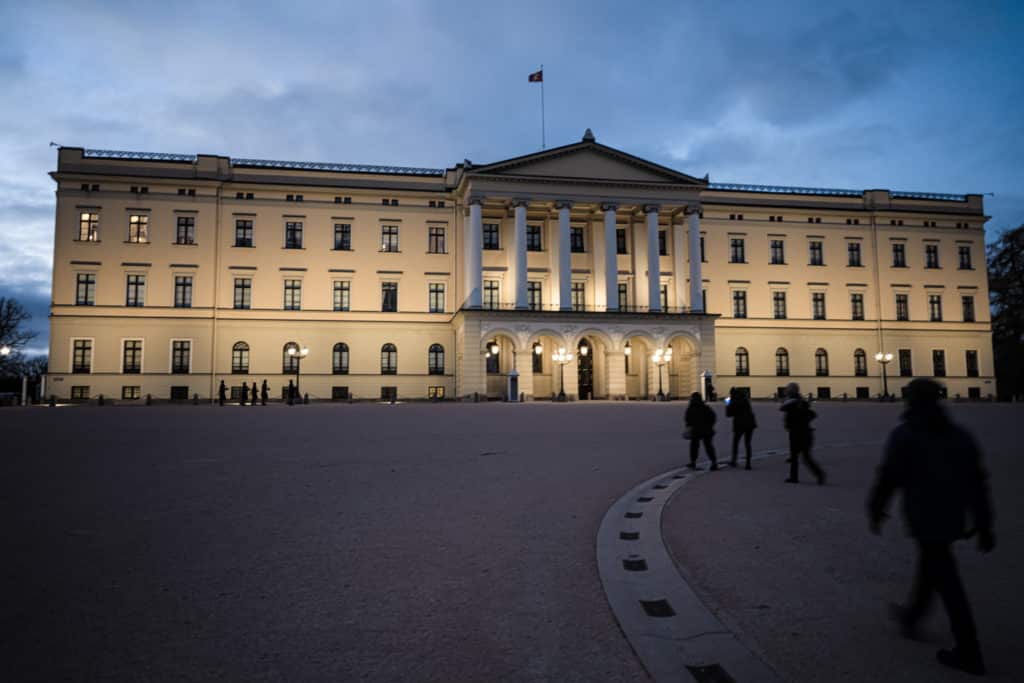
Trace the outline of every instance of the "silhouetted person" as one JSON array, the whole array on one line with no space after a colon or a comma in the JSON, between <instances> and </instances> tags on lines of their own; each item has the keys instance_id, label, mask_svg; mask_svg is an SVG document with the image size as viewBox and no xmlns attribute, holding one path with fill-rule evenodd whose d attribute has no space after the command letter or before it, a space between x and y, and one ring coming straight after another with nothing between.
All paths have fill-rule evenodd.
<instances>
[{"instance_id":1,"label":"silhouetted person","mask_svg":"<svg viewBox=\"0 0 1024 683\"><path fill-rule=\"evenodd\" d=\"M247 402L248 398L248 387L247 383L243 382L241 386L241 392L240 405L244 406Z\"/></svg>"},{"instance_id":2,"label":"silhouetted person","mask_svg":"<svg viewBox=\"0 0 1024 683\"><path fill-rule=\"evenodd\" d=\"M703 400L699 393L693 392L684 417L685 429L684 434L690 441L690 461L687 467L695 470L698 456L700 443L703 442L707 455L711 462L710 470L717 470L717 464L716 455L713 443L714 429L714 424L717 418L715 413Z\"/></svg>"},{"instance_id":3,"label":"silhouetted person","mask_svg":"<svg viewBox=\"0 0 1024 683\"><path fill-rule=\"evenodd\" d=\"M288 405L293 405L295 396L295 388L292 380L290 378L287 390L287 401Z\"/></svg>"},{"instance_id":4,"label":"silhouetted person","mask_svg":"<svg viewBox=\"0 0 1024 683\"><path fill-rule=\"evenodd\" d=\"M251 401L251 405L256 406L257 402L258 390L255 380L252 385L252 391L251 395L252 397Z\"/></svg>"},{"instance_id":5,"label":"silhouetted person","mask_svg":"<svg viewBox=\"0 0 1024 683\"><path fill-rule=\"evenodd\" d=\"M263 380L261 387L261 403L264 407L267 403L269 392L267 380Z\"/></svg>"},{"instance_id":6,"label":"silhouetted person","mask_svg":"<svg viewBox=\"0 0 1024 683\"><path fill-rule=\"evenodd\" d=\"M746 457L745 469L750 470L752 453L751 446L753 432L757 425L756 419L749 399L745 391L733 388L730 392L730 398L726 410L726 417L732 417L733 429L732 447L730 464L734 469L737 465L738 448L741 438L744 442Z\"/></svg>"},{"instance_id":7,"label":"silhouetted person","mask_svg":"<svg viewBox=\"0 0 1024 683\"><path fill-rule=\"evenodd\" d=\"M900 622L903 635L913 638L916 634L916 627L937 591L944 603L955 641L954 650L939 650L936 657L944 665L980 675L985 671L972 612L959 576L950 544L977 531L979 549L986 554L995 547L989 490L978 447L968 432L952 422L939 404L940 387L934 380L914 379L906 388L907 409L902 422L889 436L875 483L868 500L868 511L871 531L878 534L885 519L888 500L896 490L901 490L904 511L910 535L917 541L919 551L917 571L907 606L893 606L893 616ZM967 520L969 512L974 530L968 531Z\"/></svg>"},{"instance_id":8,"label":"silhouetted person","mask_svg":"<svg viewBox=\"0 0 1024 683\"><path fill-rule=\"evenodd\" d=\"M811 448L813 444L813 430L810 426L811 421L816 418L816 413L810 407L809 403L801 397L798 383L789 383L785 389L786 399L780 409L784 414L784 425L788 432L790 456L789 461L790 470L789 476L785 481L789 483L799 483L798 473L800 457L802 456L805 464L816 477L820 486L826 482L826 475L822 469L811 456Z\"/></svg>"},{"instance_id":9,"label":"silhouetted person","mask_svg":"<svg viewBox=\"0 0 1024 683\"><path fill-rule=\"evenodd\" d=\"M218 397L219 405L223 406L226 400L226 393L227 391L225 383L223 380L221 380L218 391Z\"/></svg>"}]
</instances>

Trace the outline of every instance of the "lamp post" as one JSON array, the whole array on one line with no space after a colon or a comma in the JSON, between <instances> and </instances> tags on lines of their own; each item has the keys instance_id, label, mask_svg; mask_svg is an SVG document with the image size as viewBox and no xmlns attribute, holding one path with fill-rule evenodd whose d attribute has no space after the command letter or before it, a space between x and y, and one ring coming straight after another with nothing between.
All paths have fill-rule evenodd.
<instances>
[{"instance_id":1,"label":"lamp post","mask_svg":"<svg viewBox=\"0 0 1024 683\"><path fill-rule=\"evenodd\" d=\"M300 349L292 345L288 350L288 355L296 359L296 393L299 397L301 402L300 382L301 361L308 355L309 351L308 347L303 347Z\"/></svg>"},{"instance_id":2,"label":"lamp post","mask_svg":"<svg viewBox=\"0 0 1024 683\"><path fill-rule=\"evenodd\" d=\"M656 365L658 369L658 381L659 387L657 395L657 401L665 401L665 395L662 389L662 367L670 361L672 356L672 350L670 346L668 349L658 348L652 356L652 360Z\"/></svg>"},{"instance_id":3,"label":"lamp post","mask_svg":"<svg viewBox=\"0 0 1024 683\"><path fill-rule=\"evenodd\" d=\"M567 399L564 390L564 367L567 363L571 362L573 358L573 354L570 352L567 353L565 347L560 347L557 352L552 353L552 361L559 364L560 372L560 389L557 400L563 402Z\"/></svg>"},{"instance_id":4,"label":"lamp post","mask_svg":"<svg viewBox=\"0 0 1024 683\"><path fill-rule=\"evenodd\" d=\"M887 365L893 358L893 354L888 352L884 353L880 351L875 354L875 359L880 363L882 368L883 390L883 400L888 398L887 381Z\"/></svg>"}]
</instances>

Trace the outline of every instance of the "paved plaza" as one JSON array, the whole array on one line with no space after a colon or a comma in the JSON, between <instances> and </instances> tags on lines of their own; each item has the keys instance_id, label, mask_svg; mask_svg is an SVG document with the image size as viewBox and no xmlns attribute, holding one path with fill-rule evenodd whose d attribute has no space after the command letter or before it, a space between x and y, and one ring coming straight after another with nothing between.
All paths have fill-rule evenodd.
<instances>
[{"instance_id":1,"label":"paved plaza","mask_svg":"<svg viewBox=\"0 0 1024 683\"><path fill-rule=\"evenodd\" d=\"M0 409L4 601L0 680L642 681L647 675L609 608L595 562L595 540L603 515L633 486L685 462L680 434L683 403L461 404L83 407ZM663 535L681 573L719 619L786 681L964 680L933 663L933 650L950 642L944 618L937 611L923 644L900 640L885 619L884 602L902 599L913 572L912 551L895 516L880 539L867 533L863 502L885 433L897 422L899 405L817 403L819 458L830 474L828 486L782 484L786 468L781 455L759 459L753 472L725 470L696 477L672 495L663 519ZM1024 613L1018 577L1024 574L1020 501L1024 472L1018 453L1024 411L1017 406L955 404L952 413L977 433L993 475L998 549L984 558L965 543L958 553L994 680L1022 680L1024 670L1015 653L1017 615ZM785 444L776 404L758 404L757 451ZM720 403L717 445L725 460L728 427Z\"/></svg>"}]
</instances>

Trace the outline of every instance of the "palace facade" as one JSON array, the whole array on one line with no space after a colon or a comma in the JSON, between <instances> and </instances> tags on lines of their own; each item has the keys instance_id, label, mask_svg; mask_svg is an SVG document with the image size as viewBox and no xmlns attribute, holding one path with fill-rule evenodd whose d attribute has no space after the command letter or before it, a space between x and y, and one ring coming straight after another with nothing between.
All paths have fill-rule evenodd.
<instances>
[{"instance_id":1,"label":"palace facade","mask_svg":"<svg viewBox=\"0 0 1024 683\"><path fill-rule=\"evenodd\" d=\"M937 377L951 396L984 397L995 394L981 196L715 184L599 144L589 130L580 142L490 164L461 163L445 170L60 148L58 165L48 393L63 398L156 399L216 396L221 380L237 394L241 385L268 382L276 399L291 380L313 399L506 397L511 383L527 399L550 398L561 390L575 398L680 397L699 390L747 387L755 398L772 396L790 380L821 397L866 397L898 392L913 376Z\"/></svg>"}]
</instances>

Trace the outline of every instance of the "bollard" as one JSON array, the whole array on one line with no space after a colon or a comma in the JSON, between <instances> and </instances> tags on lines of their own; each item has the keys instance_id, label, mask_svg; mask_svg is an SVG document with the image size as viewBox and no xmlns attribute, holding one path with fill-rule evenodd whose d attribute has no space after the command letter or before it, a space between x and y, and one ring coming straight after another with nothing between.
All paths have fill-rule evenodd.
<instances>
[{"instance_id":1,"label":"bollard","mask_svg":"<svg viewBox=\"0 0 1024 683\"><path fill-rule=\"evenodd\" d=\"M303 404L308 405L309 403L309 397L308 393L305 393L303 397Z\"/></svg>"},{"instance_id":2,"label":"bollard","mask_svg":"<svg viewBox=\"0 0 1024 683\"><path fill-rule=\"evenodd\" d=\"M56 399L55 395L51 394L49 398L49 407L56 407Z\"/></svg>"},{"instance_id":3,"label":"bollard","mask_svg":"<svg viewBox=\"0 0 1024 683\"><path fill-rule=\"evenodd\" d=\"M104 406L104 398L103 394L99 394L98 397L98 406Z\"/></svg>"},{"instance_id":4,"label":"bollard","mask_svg":"<svg viewBox=\"0 0 1024 683\"><path fill-rule=\"evenodd\" d=\"M199 403L199 398L198 393L194 393L193 398L193 405L198 405Z\"/></svg>"},{"instance_id":5,"label":"bollard","mask_svg":"<svg viewBox=\"0 0 1024 683\"><path fill-rule=\"evenodd\" d=\"M145 405L149 406L152 405L152 399L151 394L147 393L145 403Z\"/></svg>"},{"instance_id":6,"label":"bollard","mask_svg":"<svg viewBox=\"0 0 1024 683\"><path fill-rule=\"evenodd\" d=\"M521 403L525 401L525 392L520 392L519 401Z\"/></svg>"},{"instance_id":7,"label":"bollard","mask_svg":"<svg viewBox=\"0 0 1024 683\"><path fill-rule=\"evenodd\" d=\"M479 396L478 392L474 392L473 395L473 402L475 403L479 402Z\"/></svg>"}]
</instances>

